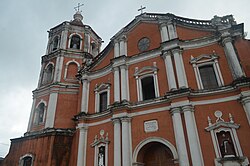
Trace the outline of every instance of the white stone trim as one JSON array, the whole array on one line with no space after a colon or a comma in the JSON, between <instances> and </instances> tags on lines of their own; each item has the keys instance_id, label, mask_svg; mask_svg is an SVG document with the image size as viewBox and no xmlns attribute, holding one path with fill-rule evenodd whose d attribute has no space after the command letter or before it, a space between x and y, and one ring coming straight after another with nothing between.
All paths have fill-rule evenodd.
<instances>
[{"instance_id":1,"label":"white stone trim","mask_svg":"<svg viewBox=\"0 0 250 166\"><path fill-rule=\"evenodd\" d=\"M45 81L44 78L45 80L45 76L47 80L47 73L45 73L45 72L50 64L51 66L52 64L52 70L51 75L52 79L51 82L53 82L55 78L55 64L54 63L50 61L51 62L47 63L42 72L43 73L42 76L42 80L41 85L44 85L49 83L51 83L46 80L46 82L43 81Z\"/></svg>"},{"instance_id":2,"label":"white stone trim","mask_svg":"<svg viewBox=\"0 0 250 166\"><path fill-rule=\"evenodd\" d=\"M162 23L160 26L161 40L163 42L170 40L169 39L168 31L166 23Z\"/></svg>"},{"instance_id":3,"label":"white stone trim","mask_svg":"<svg viewBox=\"0 0 250 166\"><path fill-rule=\"evenodd\" d=\"M167 27L168 27L169 39L171 40L177 38L177 34L176 29L174 24L168 24Z\"/></svg>"},{"instance_id":4,"label":"white stone trim","mask_svg":"<svg viewBox=\"0 0 250 166\"><path fill-rule=\"evenodd\" d=\"M68 47L69 49L73 49L74 48L70 48L71 40L72 36L74 35L78 35L80 38L80 49L78 50L82 50L82 43L83 39L81 35L79 33L73 32L75 33L70 34L68 42Z\"/></svg>"},{"instance_id":5,"label":"white stone trim","mask_svg":"<svg viewBox=\"0 0 250 166\"><path fill-rule=\"evenodd\" d=\"M119 42L115 41L114 48L114 58L119 57L120 53L120 47Z\"/></svg>"},{"instance_id":6,"label":"white stone trim","mask_svg":"<svg viewBox=\"0 0 250 166\"><path fill-rule=\"evenodd\" d=\"M149 137L145 139L140 142L135 148L133 154L133 163L137 163L137 158L140 151L145 145L150 143L152 142L156 142L160 143L164 145L170 149L173 155L174 160L178 161L178 154L174 145L173 145L168 141L163 138L159 137Z\"/></svg>"},{"instance_id":7,"label":"white stone trim","mask_svg":"<svg viewBox=\"0 0 250 166\"><path fill-rule=\"evenodd\" d=\"M60 82L61 80L61 76L63 64L64 57L60 56L58 56L56 60L56 64L55 71L54 81L52 82Z\"/></svg>"},{"instance_id":8,"label":"white stone trim","mask_svg":"<svg viewBox=\"0 0 250 166\"><path fill-rule=\"evenodd\" d=\"M114 102L120 102L120 74L119 69L120 68L116 67L113 69L114 77Z\"/></svg>"},{"instance_id":9,"label":"white stone trim","mask_svg":"<svg viewBox=\"0 0 250 166\"><path fill-rule=\"evenodd\" d=\"M47 115L47 102L42 99L40 101L36 106L34 110L33 124L39 125L45 122L45 115ZM40 110L37 110L40 104L42 104L43 103L45 107L43 111L44 111L43 114L43 121L40 123L38 123L38 119L39 113Z\"/></svg>"},{"instance_id":10,"label":"white stone trim","mask_svg":"<svg viewBox=\"0 0 250 166\"><path fill-rule=\"evenodd\" d=\"M120 66L121 78L121 100L127 100L128 102L128 89L127 74L127 66Z\"/></svg>"},{"instance_id":11,"label":"white stone trim","mask_svg":"<svg viewBox=\"0 0 250 166\"><path fill-rule=\"evenodd\" d=\"M130 142L131 144L131 137L130 139L131 134L128 132L130 132L129 128L130 118L126 117L122 118L121 119L122 135L122 165L125 166L130 166L131 164L131 147Z\"/></svg>"},{"instance_id":12,"label":"white stone trim","mask_svg":"<svg viewBox=\"0 0 250 166\"><path fill-rule=\"evenodd\" d=\"M101 143L96 146L95 147L95 153L94 162L94 166L98 166L98 159L99 147L104 146L105 148L105 166L108 165L108 144L107 143L103 144L105 143Z\"/></svg>"},{"instance_id":13,"label":"white stone trim","mask_svg":"<svg viewBox=\"0 0 250 166\"><path fill-rule=\"evenodd\" d=\"M61 38L60 47L62 49L66 49L67 40L68 30L63 30L61 34Z\"/></svg>"},{"instance_id":14,"label":"white stone trim","mask_svg":"<svg viewBox=\"0 0 250 166\"><path fill-rule=\"evenodd\" d=\"M58 93L51 93L49 97L49 101L48 106L46 119L45 126L45 128L53 128L54 126L55 117L57 104Z\"/></svg>"}]
</instances>

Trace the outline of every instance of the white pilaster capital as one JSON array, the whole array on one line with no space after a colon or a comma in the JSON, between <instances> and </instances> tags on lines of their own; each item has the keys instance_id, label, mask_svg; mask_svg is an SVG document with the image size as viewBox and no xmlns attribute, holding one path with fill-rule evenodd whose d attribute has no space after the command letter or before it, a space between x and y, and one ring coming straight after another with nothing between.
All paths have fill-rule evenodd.
<instances>
[{"instance_id":1,"label":"white pilaster capital","mask_svg":"<svg viewBox=\"0 0 250 166\"><path fill-rule=\"evenodd\" d=\"M245 104L250 103L250 96L241 96L240 101L241 103L245 105Z\"/></svg>"},{"instance_id":2,"label":"white pilaster capital","mask_svg":"<svg viewBox=\"0 0 250 166\"><path fill-rule=\"evenodd\" d=\"M122 66L121 64L120 69L123 69L127 70L127 68L128 68L126 64L123 65Z\"/></svg>"},{"instance_id":3,"label":"white pilaster capital","mask_svg":"<svg viewBox=\"0 0 250 166\"><path fill-rule=\"evenodd\" d=\"M185 105L187 106L183 106L182 109L183 112L189 111L194 112L194 106L190 105Z\"/></svg>"},{"instance_id":4,"label":"white pilaster capital","mask_svg":"<svg viewBox=\"0 0 250 166\"><path fill-rule=\"evenodd\" d=\"M118 124L120 124L120 118L112 118L113 125Z\"/></svg>"},{"instance_id":5,"label":"white pilaster capital","mask_svg":"<svg viewBox=\"0 0 250 166\"><path fill-rule=\"evenodd\" d=\"M227 37L222 38L222 43L224 47L226 43L232 43L232 39L231 36L227 36Z\"/></svg>"},{"instance_id":6,"label":"white pilaster capital","mask_svg":"<svg viewBox=\"0 0 250 166\"><path fill-rule=\"evenodd\" d=\"M181 49L179 48L175 48L171 50L172 54L176 54L176 53L180 54L181 53Z\"/></svg>"},{"instance_id":7,"label":"white pilaster capital","mask_svg":"<svg viewBox=\"0 0 250 166\"><path fill-rule=\"evenodd\" d=\"M120 43L122 41L126 42L127 40L127 36L126 35L123 35L118 39Z\"/></svg>"},{"instance_id":8,"label":"white pilaster capital","mask_svg":"<svg viewBox=\"0 0 250 166\"><path fill-rule=\"evenodd\" d=\"M161 57L164 59L167 57L165 56L171 56L171 51L162 51Z\"/></svg>"},{"instance_id":9,"label":"white pilaster capital","mask_svg":"<svg viewBox=\"0 0 250 166\"><path fill-rule=\"evenodd\" d=\"M112 70L113 72L118 71L119 71L119 67L115 66L117 67L113 67Z\"/></svg>"},{"instance_id":10,"label":"white pilaster capital","mask_svg":"<svg viewBox=\"0 0 250 166\"><path fill-rule=\"evenodd\" d=\"M127 122L127 123L131 121L132 118L128 117L121 117L121 122L123 123Z\"/></svg>"},{"instance_id":11,"label":"white pilaster capital","mask_svg":"<svg viewBox=\"0 0 250 166\"><path fill-rule=\"evenodd\" d=\"M88 129L88 128L87 124L81 123L77 125L76 129L79 129L81 131L87 131Z\"/></svg>"},{"instance_id":12,"label":"white pilaster capital","mask_svg":"<svg viewBox=\"0 0 250 166\"><path fill-rule=\"evenodd\" d=\"M174 115L176 113L180 113L181 112L181 108L179 107L174 107L170 109L171 114Z\"/></svg>"}]
</instances>

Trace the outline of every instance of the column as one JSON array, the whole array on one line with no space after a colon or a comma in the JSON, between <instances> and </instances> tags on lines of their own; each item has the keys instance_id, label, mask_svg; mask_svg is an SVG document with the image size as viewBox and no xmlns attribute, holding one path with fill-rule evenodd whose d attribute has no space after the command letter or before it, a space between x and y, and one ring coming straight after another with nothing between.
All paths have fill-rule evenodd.
<instances>
[{"instance_id":1,"label":"column","mask_svg":"<svg viewBox=\"0 0 250 166\"><path fill-rule=\"evenodd\" d=\"M78 124L77 129L79 129L79 138L78 151L77 162L77 166L86 166L86 157L87 141L87 126L84 124Z\"/></svg>"},{"instance_id":2,"label":"column","mask_svg":"<svg viewBox=\"0 0 250 166\"><path fill-rule=\"evenodd\" d=\"M171 53L169 52L165 52L163 53L163 57L165 64L166 70L168 83L169 89L170 90L178 89L177 88L175 78L175 76L173 66L171 57Z\"/></svg>"},{"instance_id":3,"label":"column","mask_svg":"<svg viewBox=\"0 0 250 166\"><path fill-rule=\"evenodd\" d=\"M61 78L62 67L63 65L63 60L64 58L60 56L58 56L56 60L56 64L54 72L54 81L52 82L60 82Z\"/></svg>"},{"instance_id":4,"label":"column","mask_svg":"<svg viewBox=\"0 0 250 166\"><path fill-rule=\"evenodd\" d=\"M114 165L117 166L121 166L121 127L120 120L118 119L113 119L114 131Z\"/></svg>"},{"instance_id":5,"label":"column","mask_svg":"<svg viewBox=\"0 0 250 166\"><path fill-rule=\"evenodd\" d=\"M231 37L227 37L222 40L223 46L226 56L227 60L229 65L234 79L236 79L244 76L244 74L236 54L234 47L232 43L232 41Z\"/></svg>"},{"instance_id":6,"label":"column","mask_svg":"<svg viewBox=\"0 0 250 166\"><path fill-rule=\"evenodd\" d=\"M242 105L243 103L243 107L245 111L248 121L248 122L250 126L250 96L248 96L242 95L241 100Z\"/></svg>"},{"instance_id":7,"label":"column","mask_svg":"<svg viewBox=\"0 0 250 166\"><path fill-rule=\"evenodd\" d=\"M128 100L128 94L127 79L126 81L127 77L127 73L126 72L127 66L123 65L121 67L120 65L121 77L121 100Z\"/></svg>"},{"instance_id":8,"label":"column","mask_svg":"<svg viewBox=\"0 0 250 166\"><path fill-rule=\"evenodd\" d=\"M171 22L170 24L166 25L168 26L169 38L171 40L177 38L177 33L175 27Z\"/></svg>"},{"instance_id":9,"label":"column","mask_svg":"<svg viewBox=\"0 0 250 166\"><path fill-rule=\"evenodd\" d=\"M131 146L130 144L131 140L130 142L129 126L130 118L126 117L122 117L124 118L121 118L122 126L122 166L131 166L131 161L130 146Z\"/></svg>"},{"instance_id":10,"label":"column","mask_svg":"<svg viewBox=\"0 0 250 166\"><path fill-rule=\"evenodd\" d=\"M173 123L174 129L175 138L176 142L177 149L179 156L179 165L182 166L189 166L189 161L187 151L185 140L183 129L182 121L181 119L180 108L176 107L171 109Z\"/></svg>"},{"instance_id":11,"label":"column","mask_svg":"<svg viewBox=\"0 0 250 166\"><path fill-rule=\"evenodd\" d=\"M119 45L118 41L115 40L114 43L115 41L114 48L114 55L115 59L117 57L119 57Z\"/></svg>"},{"instance_id":12,"label":"column","mask_svg":"<svg viewBox=\"0 0 250 166\"><path fill-rule=\"evenodd\" d=\"M66 47L68 38L67 34L68 36L68 30L63 30L61 35L62 35L60 44L60 48L62 49L66 49Z\"/></svg>"},{"instance_id":13,"label":"column","mask_svg":"<svg viewBox=\"0 0 250 166\"><path fill-rule=\"evenodd\" d=\"M184 66L181 54L180 53L180 49L173 49L172 52L174 56L175 65L177 74L179 88L186 88L188 87L187 82L187 80Z\"/></svg>"},{"instance_id":14,"label":"column","mask_svg":"<svg viewBox=\"0 0 250 166\"><path fill-rule=\"evenodd\" d=\"M166 23L162 23L160 26L160 30L162 42L168 41L169 39L168 31L167 28Z\"/></svg>"},{"instance_id":15,"label":"column","mask_svg":"<svg viewBox=\"0 0 250 166\"><path fill-rule=\"evenodd\" d=\"M182 107L184 114L185 121L187 133L190 150L191 156L192 161L193 165L197 165L202 166L204 165L200 143L197 129L196 124L195 118L194 115L194 110L192 106L185 106L183 107Z\"/></svg>"},{"instance_id":16,"label":"column","mask_svg":"<svg viewBox=\"0 0 250 166\"><path fill-rule=\"evenodd\" d=\"M82 93L81 108L81 112L85 112L86 114L88 111L87 106L88 102L87 104L88 100L88 81L87 79L83 79L82 82Z\"/></svg>"},{"instance_id":17,"label":"column","mask_svg":"<svg viewBox=\"0 0 250 166\"><path fill-rule=\"evenodd\" d=\"M56 110L57 103L58 93L54 93L56 92L52 93L51 93L49 97L49 101L48 106L46 119L45 128L52 128L54 127L54 123Z\"/></svg>"}]
</instances>

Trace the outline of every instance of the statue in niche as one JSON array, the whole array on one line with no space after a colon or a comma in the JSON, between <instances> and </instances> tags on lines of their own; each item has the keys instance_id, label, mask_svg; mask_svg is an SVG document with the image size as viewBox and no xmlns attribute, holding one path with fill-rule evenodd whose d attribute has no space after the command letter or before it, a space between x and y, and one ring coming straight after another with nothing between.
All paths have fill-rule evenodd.
<instances>
[{"instance_id":1,"label":"statue in niche","mask_svg":"<svg viewBox=\"0 0 250 166\"><path fill-rule=\"evenodd\" d=\"M105 148L106 147L102 146L100 147L99 148L98 161L98 166L105 166Z\"/></svg>"},{"instance_id":2,"label":"statue in niche","mask_svg":"<svg viewBox=\"0 0 250 166\"><path fill-rule=\"evenodd\" d=\"M235 157L236 155L234 147L230 133L230 132L221 131L220 133L217 133L217 137L219 142L220 149L222 157Z\"/></svg>"}]
</instances>

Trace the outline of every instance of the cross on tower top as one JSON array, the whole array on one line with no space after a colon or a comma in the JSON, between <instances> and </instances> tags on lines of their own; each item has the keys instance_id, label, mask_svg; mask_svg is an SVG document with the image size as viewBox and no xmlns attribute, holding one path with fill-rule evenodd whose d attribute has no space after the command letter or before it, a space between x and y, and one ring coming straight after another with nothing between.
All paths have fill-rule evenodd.
<instances>
[{"instance_id":1,"label":"cross on tower top","mask_svg":"<svg viewBox=\"0 0 250 166\"><path fill-rule=\"evenodd\" d=\"M143 14L143 10L147 8L142 6L137 10L142 12L140 13Z\"/></svg>"},{"instance_id":2,"label":"cross on tower top","mask_svg":"<svg viewBox=\"0 0 250 166\"><path fill-rule=\"evenodd\" d=\"M77 3L79 4L75 7L73 8L77 11L75 12L79 12L80 11L81 13L80 8L80 7L84 5L84 4Z\"/></svg>"}]
</instances>

